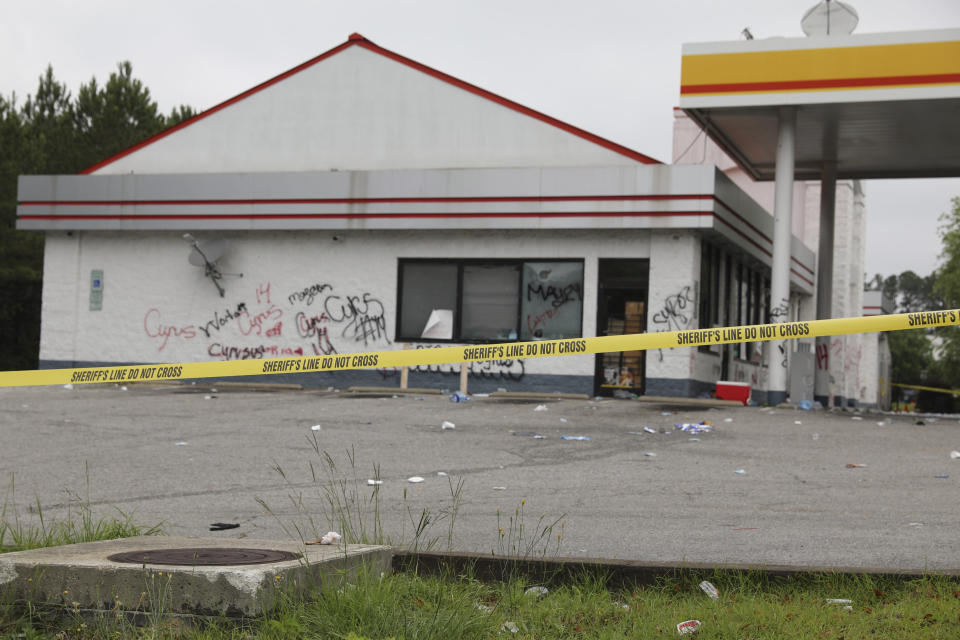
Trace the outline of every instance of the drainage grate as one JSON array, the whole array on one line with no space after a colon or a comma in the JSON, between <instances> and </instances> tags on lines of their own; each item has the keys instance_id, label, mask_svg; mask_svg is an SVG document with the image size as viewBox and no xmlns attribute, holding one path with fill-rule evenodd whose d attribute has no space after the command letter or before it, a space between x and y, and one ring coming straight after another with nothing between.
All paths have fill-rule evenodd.
<instances>
[{"instance_id":1,"label":"drainage grate","mask_svg":"<svg viewBox=\"0 0 960 640\"><path fill-rule=\"evenodd\" d=\"M288 551L264 549L236 548L215 548L206 548L156 549L125 552L109 555L108 560L120 563L189 566L221 566L262 564L302 559L300 555Z\"/></svg>"}]
</instances>

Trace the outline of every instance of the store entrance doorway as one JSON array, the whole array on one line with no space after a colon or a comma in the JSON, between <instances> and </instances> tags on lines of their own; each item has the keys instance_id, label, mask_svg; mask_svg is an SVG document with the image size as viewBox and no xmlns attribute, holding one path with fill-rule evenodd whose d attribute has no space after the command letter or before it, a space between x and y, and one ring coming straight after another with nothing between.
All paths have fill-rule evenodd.
<instances>
[{"instance_id":1,"label":"store entrance doorway","mask_svg":"<svg viewBox=\"0 0 960 640\"><path fill-rule=\"evenodd\" d=\"M648 287L649 261L645 259L599 259L597 314L597 336L641 333L646 330L646 310ZM594 395L611 396L623 394L643 395L645 378L645 351L631 351L599 354L596 357Z\"/></svg>"}]
</instances>

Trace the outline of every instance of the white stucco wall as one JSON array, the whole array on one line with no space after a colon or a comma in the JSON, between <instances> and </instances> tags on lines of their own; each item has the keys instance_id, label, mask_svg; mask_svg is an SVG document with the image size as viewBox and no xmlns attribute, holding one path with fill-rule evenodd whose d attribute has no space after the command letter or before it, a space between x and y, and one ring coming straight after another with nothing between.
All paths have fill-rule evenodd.
<instances>
[{"instance_id":1,"label":"white stucco wall","mask_svg":"<svg viewBox=\"0 0 960 640\"><path fill-rule=\"evenodd\" d=\"M541 166L637 165L636 160L370 50L355 45L279 81L97 170L96 175L134 173L146 174L385 169Z\"/></svg>"},{"instance_id":2,"label":"white stucco wall","mask_svg":"<svg viewBox=\"0 0 960 640\"><path fill-rule=\"evenodd\" d=\"M650 238L650 259L647 332L684 330L698 328L698 301L700 266L700 244L698 234L690 231L652 231ZM676 348L652 351L647 355L647 377L685 380L693 378L697 352L695 348Z\"/></svg>"},{"instance_id":3,"label":"white stucco wall","mask_svg":"<svg viewBox=\"0 0 960 640\"><path fill-rule=\"evenodd\" d=\"M162 362L195 361L240 357L244 349L264 348L260 355L247 351L247 357L315 355L314 347L343 353L401 348L395 341L398 258L473 258L584 259L583 336L596 334L597 258L652 258L663 266L650 272L655 300L695 285L696 259L687 263L695 243L691 232L652 232L647 230L599 231L495 231L448 232L418 231L301 232L222 232L230 247L219 265L224 272L243 272L243 278L224 277L226 296L222 299L202 269L187 263L190 247L177 232L49 232L47 242L40 360L47 362ZM593 355L525 360L525 373L594 376ZM104 270L103 310L89 311L89 278L92 269ZM667 359L670 375L688 377L685 349ZM364 317L354 319L340 309L353 296ZM320 317L313 328L308 318Z\"/></svg>"}]
</instances>

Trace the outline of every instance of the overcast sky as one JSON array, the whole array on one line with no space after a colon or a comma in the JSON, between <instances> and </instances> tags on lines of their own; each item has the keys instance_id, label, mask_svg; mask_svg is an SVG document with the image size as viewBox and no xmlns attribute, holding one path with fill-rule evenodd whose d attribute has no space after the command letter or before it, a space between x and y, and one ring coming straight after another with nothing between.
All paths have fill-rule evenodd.
<instances>
[{"instance_id":1,"label":"overcast sky","mask_svg":"<svg viewBox=\"0 0 960 640\"><path fill-rule=\"evenodd\" d=\"M800 18L817 0L474 0L165 0L161 3L117 0L0 0L0 94L22 98L36 90L37 80L48 64L73 93L92 77L104 82L120 60L128 60L165 113L180 103L204 110L345 41L350 33L358 32L381 46L661 160L671 159L672 108L678 103L681 43L739 39L745 26L757 37L801 37ZM960 193L960 179L867 181L866 272L889 274L911 269L925 275L937 265L937 218ZM861 16L857 33L960 27L960 0L850 0Z\"/></svg>"}]
</instances>

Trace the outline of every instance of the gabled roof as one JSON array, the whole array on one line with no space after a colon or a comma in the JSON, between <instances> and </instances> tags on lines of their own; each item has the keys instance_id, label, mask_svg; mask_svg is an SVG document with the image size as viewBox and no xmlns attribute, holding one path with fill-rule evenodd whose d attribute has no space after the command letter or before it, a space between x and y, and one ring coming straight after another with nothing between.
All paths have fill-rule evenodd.
<instances>
[{"instance_id":1,"label":"gabled roof","mask_svg":"<svg viewBox=\"0 0 960 640\"><path fill-rule=\"evenodd\" d=\"M355 32L343 43L305 62L143 141L80 172L86 174L94 173L130 155L194 125L298 74L347 50L358 47L393 61L452 86L584 140L632 161L647 164L661 164L657 160L633 150L471 84L381 47Z\"/></svg>"}]
</instances>

